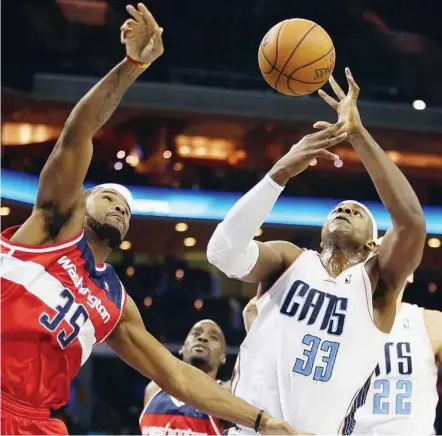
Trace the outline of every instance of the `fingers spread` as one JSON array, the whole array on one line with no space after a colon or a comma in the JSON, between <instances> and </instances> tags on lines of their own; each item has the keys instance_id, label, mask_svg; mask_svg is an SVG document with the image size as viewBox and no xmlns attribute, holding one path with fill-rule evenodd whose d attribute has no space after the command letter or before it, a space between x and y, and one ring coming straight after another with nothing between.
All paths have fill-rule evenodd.
<instances>
[{"instance_id":1,"label":"fingers spread","mask_svg":"<svg viewBox=\"0 0 442 436\"><path fill-rule=\"evenodd\" d=\"M329 96L326 92L321 89L318 91L318 95L331 107L336 110L338 106L338 101L336 101L333 97Z\"/></svg>"},{"instance_id":2,"label":"fingers spread","mask_svg":"<svg viewBox=\"0 0 442 436\"><path fill-rule=\"evenodd\" d=\"M333 153L332 153L325 149L321 149L317 151L318 152L314 155L318 158L320 158L334 161L339 160L339 156Z\"/></svg>"},{"instance_id":3,"label":"fingers spread","mask_svg":"<svg viewBox=\"0 0 442 436\"><path fill-rule=\"evenodd\" d=\"M328 127L321 131L314 134L315 139L322 140L323 140L330 137L335 135L338 131L344 127L345 123L344 121L339 121L338 123L334 124L327 123L329 124L329 126ZM322 124L327 122L318 122Z\"/></svg>"},{"instance_id":4,"label":"fingers spread","mask_svg":"<svg viewBox=\"0 0 442 436\"><path fill-rule=\"evenodd\" d=\"M332 124L328 122L324 121L318 121L320 122L316 122L313 126L313 128L321 130L323 130L332 126Z\"/></svg>"},{"instance_id":5,"label":"fingers spread","mask_svg":"<svg viewBox=\"0 0 442 436\"><path fill-rule=\"evenodd\" d=\"M144 21L148 26L152 26L152 28L157 28L159 27L154 17L143 3L138 3L138 10L139 12L142 16Z\"/></svg>"},{"instance_id":6,"label":"fingers spread","mask_svg":"<svg viewBox=\"0 0 442 436\"><path fill-rule=\"evenodd\" d=\"M137 23L142 24L144 24L144 19L142 14L136 9L131 5L127 5L126 8L127 12L135 19Z\"/></svg>"},{"instance_id":7,"label":"fingers spread","mask_svg":"<svg viewBox=\"0 0 442 436\"><path fill-rule=\"evenodd\" d=\"M339 99L340 100L344 99L345 97L345 93L336 81L332 75L331 75L329 79L329 82L334 92Z\"/></svg>"},{"instance_id":8,"label":"fingers spread","mask_svg":"<svg viewBox=\"0 0 442 436\"><path fill-rule=\"evenodd\" d=\"M349 68L347 67L345 70L346 75L349 87L349 95L356 100L359 95L360 88L359 87L355 81Z\"/></svg>"}]
</instances>

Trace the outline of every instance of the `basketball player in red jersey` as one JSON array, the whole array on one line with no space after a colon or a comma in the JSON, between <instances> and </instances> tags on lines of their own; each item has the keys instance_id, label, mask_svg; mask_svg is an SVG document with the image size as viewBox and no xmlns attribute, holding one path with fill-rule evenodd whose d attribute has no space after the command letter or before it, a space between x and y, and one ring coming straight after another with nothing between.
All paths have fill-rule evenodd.
<instances>
[{"instance_id":1,"label":"basketball player in red jersey","mask_svg":"<svg viewBox=\"0 0 442 436\"><path fill-rule=\"evenodd\" d=\"M93 153L92 138L113 113L125 91L145 69L163 53L162 30L145 6L139 2L137 8L126 6L131 17L121 28L121 38L126 47L127 57L114 68L81 99L68 118L61 135L40 176L37 198L31 215L22 226L5 230L1 239L1 284L2 288L1 357L1 434L66 434L66 427L59 421L50 419L50 410L59 408L68 402L70 382L88 358L94 345L105 340L121 358L176 398L214 416L256 428L267 434L293 434L294 430L285 422L273 419L266 413L234 397L201 371L175 358L146 331L141 317L132 299L128 296L111 266L104 263L110 252L117 247L128 230L130 217L130 195L124 187L112 184L99 187L85 194L82 187Z\"/></svg>"},{"instance_id":2,"label":"basketball player in red jersey","mask_svg":"<svg viewBox=\"0 0 442 436\"><path fill-rule=\"evenodd\" d=\"M221 434L224 423L213 417L177 400L172 396L161 389L153 380L146 386L144 401L144 408L140 417L140 430L143 435L158 434L167 434L168 430L174 434L185 431L187 435L214 435ZM215 381L219 367L226 362L225 349L226 345L224 335L219 325L211 320L203 320L198 322L192 327L187 336L184 345L179 353L185 362L203 371ZM229 390L230 381L225 383L217 382Z\"/></svg>"}]
</instances>

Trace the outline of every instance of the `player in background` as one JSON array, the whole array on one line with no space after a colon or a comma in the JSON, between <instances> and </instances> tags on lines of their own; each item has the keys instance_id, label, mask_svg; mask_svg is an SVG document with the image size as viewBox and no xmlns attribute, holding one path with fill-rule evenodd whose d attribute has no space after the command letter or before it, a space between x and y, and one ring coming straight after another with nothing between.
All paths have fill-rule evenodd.
<instances>
[{"instance_id":1,"label":"player in background","mask_svg":"<svg viewBox=\"0 0 442 436\"><path fill-rule=\"evenodd\" d=\"M408 276L420 263L426 236L425 219L418 198L404 176L363 126L357 108L359 89L348 69L346 73L349 89L347 96L332 77L330 83L336 95L337 100L320 91L320 96L338 113L338 125L320 121L313 126L321 131L306 136L275 164L266 177L236 203L213 234L207 249L208 260L229 276L259 284L256 319L241 347L232 384L232 392L299 428L313 433L350 434L355 426L354 411L364 403L372 374L394 322L397 298ZM338 158L327 150L335 141L322 141L322 135L336 128L337 134L342 133L359 155L392 219L393 228L387 232L377 254L370 257L376 245L377 230L374 218L366 207L354 201L342 201L330 213L321 232L321 253L305 250L285 241L258 242L253 239L289 180L304 171L315 158ZM249 431L241 426L238 431L245 434Z\"/></svg>"},{"instance_id":2,"label":"player in background","mask_svg":"<svg viewBox=\"0 0 442 436\"><path fill-rule=\"evenodd\" d=\"M144 408L140 417L140 430L143 435L164 434L168 431L186 432L189 436L194 434L203 435L217 435L221 434L225 425L220 420L198 410L176 399L171 395L161 389L153 380L145 389ZM198 322L191 328L179 353L184 362L199 369L215 381L219 367L226 363L226 344L224 335L219 325L211 320L203 320ZM230 381L225 383L218 381L219 384L228 389L230 388Z\"/></svg>"},{"instance_id":3,"label":"player in background","mask_svg":"<svg viewBox=\"0 0 442 436\"><path fill-rule=\"evenodd\" d=\"M435 435L434 425L438 400L438 395L436 386L438 369L442 362L442 312L434 310L425 309L416 305L401 302L406 285L397 298L397 313L394 325L386 343L374 375L365 405L357 410L354 434L381 435L398 435L402 434L425 435ZM413 282L413 274L407 278L407 284ZM249 311L249 322L251 316Z\"/></svg>"},{"instance_id":4,"label":"player in background","mask_svg":"<svg viewBox=\"0 0 442 436\"><path fill-rule=\"evenodd\" d=\"M258 428L261 432L291 434L295 431L286 423L271 418L268 414L233 396L200 370L175 358L146 330L136 305L126 292L111 266L104 263L112 250L117 247L129 228L131 196L127 189L118 185L104 185L85 194L83 184L93 153L92 138L114 112L124 93L140 74L163 53L162 30L145 6L139 2L137 8L126 6L131 18L122 25L121 38L126 47L127 57L115 67L84 96L71 112L60 137L40 176L37 198L31 215L23 225L3 231L1 242L1 301L2 307L1 342L1 434L61 434L67 431L61 421L50 419L50 410L59 408L68 402L70 382L87 359L96 343L106 341L121 358L175 397L203 411L227 420Z\"/></svg>"}]
</instances>

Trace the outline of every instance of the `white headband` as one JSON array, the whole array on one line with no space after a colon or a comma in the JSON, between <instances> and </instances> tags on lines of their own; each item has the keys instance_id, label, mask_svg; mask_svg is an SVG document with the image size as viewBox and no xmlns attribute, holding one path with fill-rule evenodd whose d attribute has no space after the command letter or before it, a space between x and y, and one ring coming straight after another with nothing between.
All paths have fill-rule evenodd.
<instances>
[{"instance_id":1,"label":"white headband","mask_svg":"<svg viewBox=\"0 0 442 436\"><path fill-rule=\"evenodd\" d=\"M106 184L101 184L94 187L94 189L106 189L113 190L117 192L126 199L127 202L130 208L132 208L133 200L132 194L131 193L128 188L124 186L119 184L109 183L104 183Z\"/></svg>"},{"instance_id":2,"label":"white headband","mask_svg":"<svg viewBox=\"0 0 442 436\"><path fill-rule=\"evenodd\" d=\"M363 209L366 212L370 219L372 224L372 234L373 234L372 238L375 242L378 238L378 230L376 222L373 215L367 207L361 203L353 200L346 200L339 203L351 203L356 205Z\"/></svg>"},{"instance_id":3,"label":"white headband","mask_svg":"<svg viewBox=\"0 0 442 436\"><path fill-rule=\"evenodd\" d=\"M352 203L360 207L366 212L370 219L372 223L372 234L373 234L372 238L375 242L378 238L378 231L377 224L374 217L370 211L366 206L359 202L352 200L347 200L344 202L349 203L347 202Z\"/></svg>"}]
</instances>

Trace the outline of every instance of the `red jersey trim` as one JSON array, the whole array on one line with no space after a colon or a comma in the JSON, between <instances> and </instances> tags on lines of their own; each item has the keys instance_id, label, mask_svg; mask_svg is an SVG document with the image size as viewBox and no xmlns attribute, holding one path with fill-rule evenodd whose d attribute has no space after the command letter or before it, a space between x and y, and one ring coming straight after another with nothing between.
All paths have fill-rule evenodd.
<instances>
[{"instance_id":1,"label":"red jersey trim","mask_svg":"<svg viewBox=\"0 0 442 436\"><path fill-rule=\"evenodd\" d=\"M84 230L82 230L78 233L72 237L64 241L52 244L32 245L22 244L9 241L12 237L21 226L15 226L5 230L1 235L0 241L0 245L12 250L35 253L41 253L58 251L74 245L78 243L82 238L84 234Z\"/></svg>"},{"instance_id":2,"label":"red jersey trim","mask_svg":"<svg viewBox=\"0 0 442 436\"><path fill-rule=\"evenodd\" d=\"M101 343L105 342L108 337L115 331L119 324L119 322L125 309L127 302L127 297L125 288L120 279L120 283L122 294L122 302L119 316L116 322L113 327L108 333L106 336L105 336L98 342L96 343Z\"/></svg>"}]
</instances>

